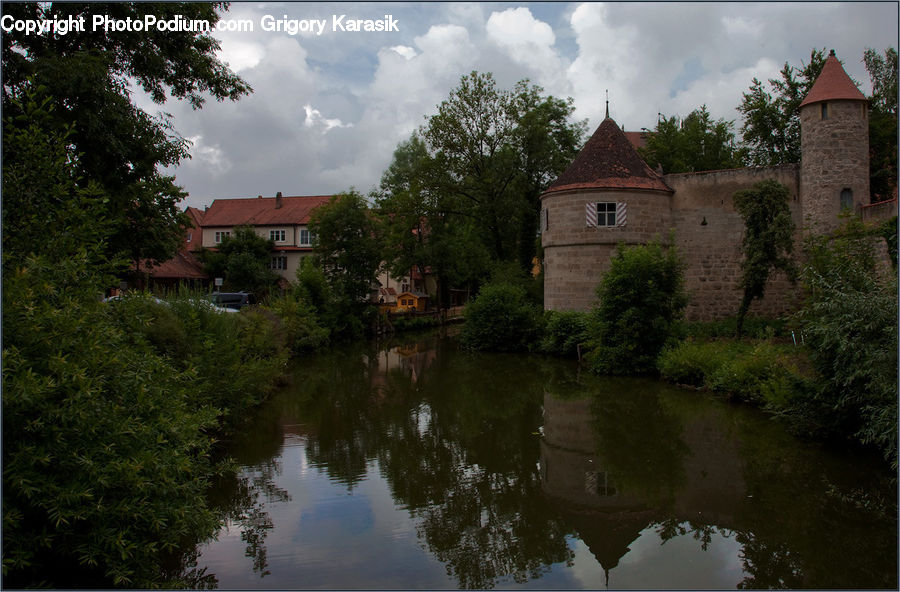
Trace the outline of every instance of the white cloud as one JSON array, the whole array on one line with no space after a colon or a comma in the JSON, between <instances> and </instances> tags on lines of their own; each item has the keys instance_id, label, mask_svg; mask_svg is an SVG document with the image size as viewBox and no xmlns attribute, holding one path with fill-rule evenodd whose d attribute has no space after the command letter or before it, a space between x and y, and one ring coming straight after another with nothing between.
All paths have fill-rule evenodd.
<instances>
[{"instance_id":1,"label":"white cloud","mask_svg":"<svg viewBox=\"0 0 900 592\"><path fill-rule=\"evenodd\" d=\"M208 145L203 142L203 136L196 135L185 138L191 145L190 151L192 159L203 165L208 167L214 172L218 174L226 172L231 168L231 164L220 145Z\"/></svg>"},{"instance_id":2,"label":"white cloud","mask_svg":"<svg viewBox=\"0 0 900 592\"><path fill-rule=\"evenodd\" d=\"M304 108L306 116L304 123L304 127L324 127L324 131L327 132L333 128L348 127L352 127L353 123L343 123L340 119L334 118L325 118L318 109L314 109L310 104L305 104Z\"/></svg>"},{"instance_id":3,"label":"white cloud","mask_svg":"<svg viewBox=\"0 0 900 592\"><path fill-rule=\"evenodd\" d=\"M486 28L487 39L500 49L529 74L534 81L545 87L554 87L559 89L570 88L564 76L567 65L554 48L556 37L550 25L535 18L527 7L520 7L492 13L487 21Z\"/></svg>"}]
</instances>

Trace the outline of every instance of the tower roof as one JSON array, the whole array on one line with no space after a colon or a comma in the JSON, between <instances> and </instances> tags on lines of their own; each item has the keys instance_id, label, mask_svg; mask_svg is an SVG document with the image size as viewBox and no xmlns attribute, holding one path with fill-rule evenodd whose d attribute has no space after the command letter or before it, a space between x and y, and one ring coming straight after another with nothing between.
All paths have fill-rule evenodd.
<instances>
[{"instance_id":1,"label":"tower roof","mask_svg":"<svg viewBox=\"0 0 900 592\"><path fill-rule=\"evenodd\" d=\"M865 97L845 71L832 50L830 54L826 59L822 70L809 92L800 105L801 107L813 103L834 100L855 100L866 101Z\"/></svg>"},{"instance_id":2,"label":"tower roof","mask_svg":"<svg viewBox=\"0 0 900 592\"><path fill-rule=\"evenodd\" d=\"M639 155L632 144L613 119L606 117L570 165L547 190L546 193L575 189L627 189L652 190L672 192L660 175L651 169Z\"/></svg>"}]
</instances>

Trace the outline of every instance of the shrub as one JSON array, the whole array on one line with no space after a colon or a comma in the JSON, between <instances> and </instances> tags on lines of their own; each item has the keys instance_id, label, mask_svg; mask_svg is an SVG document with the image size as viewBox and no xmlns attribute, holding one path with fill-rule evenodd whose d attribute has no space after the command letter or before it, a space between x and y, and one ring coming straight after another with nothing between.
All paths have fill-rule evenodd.
<instances>
[{"instance_id":1,"label":"shrub","mask_svg":"<svg viewBox=\"0 0 900 592\"><path fill-rule=\"evenodd\" d=\"M597 291L600 302L592 315L594 347L587 358L593 370L602 374L635 374L651 372L656 369L656 359L666 343L672 338L677 321L681 318L687 299L683 287L683 263L674 248L664 249L658 242L630 248L620 245Z\"/></svg>"},{"instance_id":2,"label":"shrub","mask_svg":"<svg viewBox=\"0 0 900 592\"><path fill-rule=\"evenodd\" d=\"M544 331L539 347L540 352L553 355L573 358L578 355L578 346L589 341L589 313L574 311L551 311L544 312Z\"/></svg>"},{"instance_id":3,"label":"shrub","mask_svg":"<svg viewBox=\"0 0 900 592\"><path fill-rule=\"evenodd\" d=\"M476 298L466 306L466 320L461 333L461 340L464 347L475 350L506 351L526 351L539 334L540 310L528 301L525 289L505 283L484 285Z\"/></svg>"},{"instance_id":4,"label":"shrub","mask_svg":"<svg viewBox=\"0 0 900 592\"><path fill-rule=\"evenodd\" d=\"M862 442L876 445L896 468L897 462L897 396L898 328L897 275L877 264L873 242L857 221L851 219L841 232L831 237L812 237L806 242L807 262L802 274L808 295L800 315L806 341L811 350L813 363L824 379L823 389L816 395L821 404L797 406L796 412L815 423L847 431Z\"/></svg>"},{"instance_id":5,"label":"shrub","mask_svg":"<svg viewBox=\"0 0 900 592\"><path fill-rule=\"evenodd\" d=\"M277 316L281 324L285 341L292 352L297 353L317 350L326 344L329 339L329 330L321 326L312 306L290 292L283 297L270 301L269 307Z\"/></svg>"}]
</instances>

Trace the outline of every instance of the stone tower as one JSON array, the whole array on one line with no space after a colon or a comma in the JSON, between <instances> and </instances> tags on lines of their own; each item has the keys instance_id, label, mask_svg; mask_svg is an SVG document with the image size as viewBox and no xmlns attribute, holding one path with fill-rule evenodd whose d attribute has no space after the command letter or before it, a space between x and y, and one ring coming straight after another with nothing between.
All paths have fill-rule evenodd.
<instances>
[{"instance_id":1,"label":"stone tower","mask_svg":"<svg viewBox=\"0 0 900 592\"><path fill-rule=\"evenodd\" d=\"M821 73L800 106L801 138L800 198L804 224L810 224L815 232L825 232L835 229L839 224L839 215L843 208L859 214L861 206L869 203L868 105L866 99L846 73L832 50L826 60Z\"/></svg>"}]
</instances>

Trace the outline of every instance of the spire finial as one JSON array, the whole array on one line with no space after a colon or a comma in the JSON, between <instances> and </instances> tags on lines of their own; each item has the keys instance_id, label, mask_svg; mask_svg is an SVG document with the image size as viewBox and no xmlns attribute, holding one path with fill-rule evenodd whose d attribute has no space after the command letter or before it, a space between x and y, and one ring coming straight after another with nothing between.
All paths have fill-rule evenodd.
<instances>
[{"instance_id":1,"label":"spire finial","mask_svg":"<svg viewBox=\"0 0 900 592\"><path fill-rule=\"evenodd\" d=\"M606 111L605 118L609 119L609 100L608 89L606 89Z\"/></svg>"}]
</instances>

